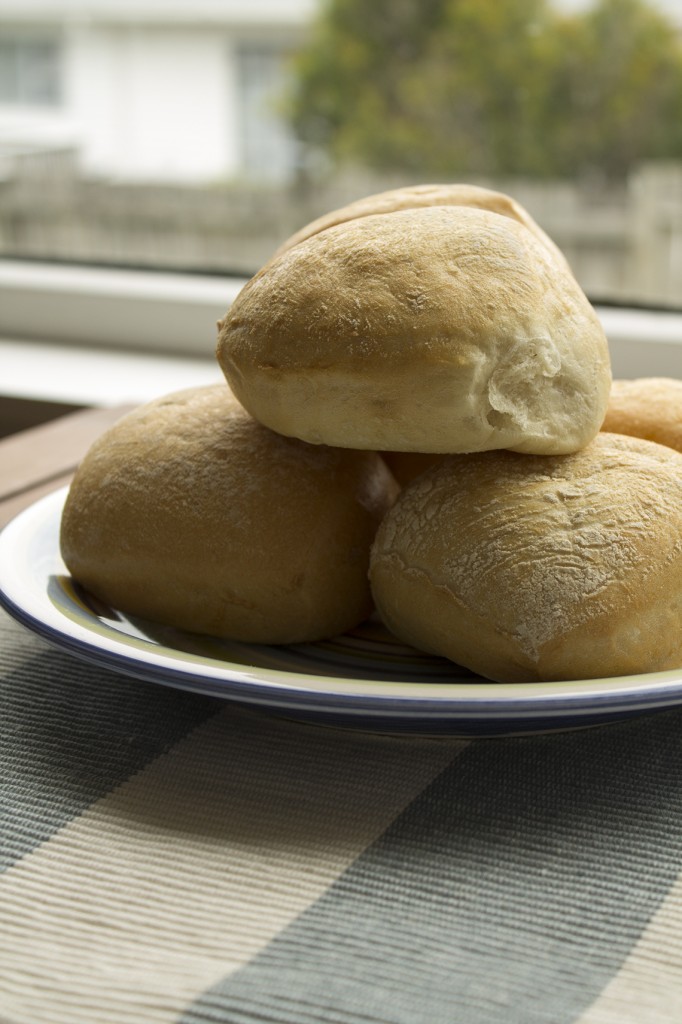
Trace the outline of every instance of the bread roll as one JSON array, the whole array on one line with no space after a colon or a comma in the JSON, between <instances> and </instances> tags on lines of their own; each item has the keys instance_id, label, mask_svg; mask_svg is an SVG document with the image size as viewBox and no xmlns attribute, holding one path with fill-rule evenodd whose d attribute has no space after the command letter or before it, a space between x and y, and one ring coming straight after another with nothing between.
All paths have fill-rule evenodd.
<instances>
[{"instance_id":1,"label":"bread roll","mask_svg":"<svg viewBox=\"0 0 682 1024\"><path fill-rule=\"evenodd\" d=\"M61 531L62 556L73 577L104 602L126 613L195 632L261 643L282 643L313 640L343 632L366 618L372 607L367 578L370 545L381 519L398 488L378 454L310 446L275 434L253 421L236 403L225 384L188 390L162 398L127 415L93 445L76 473L64 509Z\"/></svg>"},{"instance_id":2,"label":"bread roll","mask_svg":"<svg viewBox=\"0 0 682 1024\"><path fill-rule=\"evenodd\" d=\"M492 680L506 682L594 678L682 667L682 456L671 449L636 438L602 433L583 451L564 457L532 457L503 452L451 457L426 472L404 490L378 532L371 558L370 577L376 605L387 626L399 637L416 646L447 657Z\"/></svg>"},{"instance_id":3,"label":"bread roll","mask_svg":"<svg viewBox=\"0 0 682 1024\"><path fill-rule=\"evenodd\" d=\"M277 251L277 255L313 235L339 224L368 215L388 213L400 210L432 206L457 206L478 208L508 217L524 225L551 250L559 262L565 263L565 257L520 203L504 193L473 185L456 183L441 185L420 185L400 188L368 196L324 215L306 225L285 241Z\"/></svg>"},{"instance_id":4,"label":"bread roll","mask_svg":"<svg viewBox=\"0 0 682 1024\"><path fill-rule=\"evenodd\" d=\"M526 227L507 217L474 208L438 206L367 216L331 227L294 246L264 267L242 290L221 326L216 355L230 385L248 412L275 431L311 442L361 449L449 453L505 448L534 453L563 453L581 448L597 433L603 420L611 382L607 344L600 322L572 275Z\"/></svg>"},{"instance_id":5,"label":"bread roll","mask_svg":"<svg viewBox=\"0 0 682 1024\"><path fill-rule=\"evenodd\" d=\"M614 380L604 423L602 427L604 431L636 436L669 446L682 453L682 380L666 378L642 378L633 380Z\"/></svg>"}]
</instances>

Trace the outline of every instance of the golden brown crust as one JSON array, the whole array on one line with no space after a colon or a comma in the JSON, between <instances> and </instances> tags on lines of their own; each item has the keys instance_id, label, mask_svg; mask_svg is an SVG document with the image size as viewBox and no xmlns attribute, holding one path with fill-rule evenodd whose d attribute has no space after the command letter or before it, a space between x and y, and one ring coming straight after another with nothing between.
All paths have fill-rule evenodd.
<instances>
[{"instance_id":1,"label":"golden brown crust","mask_svg":"<svg viewBox=\"0 0 682 1024\"><path fill-rule=\"evenodd\" d=\"M321 216L303 227L284 242L277 251L278 255L304 240L329 228L363 216L390 213L402 210L433 206L456 206L477 208L510 218L524 225L540 240L552 250L558 261L565 262L563 255L555 244L539 226L522 205L507 194L481 187L463 183L446 184L427 184L404 187L367 196Z\"/></svg>"},{"instance_id":2,"label":"golden brown crust","mask_svg":"<svg viewBox=\"0 0 682 1024\"><path fill-rule=\"evenodd\" d=\"M402 494L382 524L373 549L370 574L376 605L390 629L409 643L446 656L491 679L507 682L599 677L676 668L682 663L682 456L668 448L635 438L602 433L583 451L564 457L531 457L502 452L450 457L418 478Z\"/></svg>"},{"instance_id":3,"label":"golden brown crust","mask_svg":"<svg viewBox=\"0 0 682 1024\"><path fill-rule=\"evenodd\" d=\"M151 403L126 416L92 446L74 478L63 514L61 536L62 555L70 573L98 598L125 612L184 629L247 641L277 643L311 640L340 633L361 621L372 609L366 576L370 545L379 522L398 489L379 455L311 446L275 434L251 420L223 384L179 392Z\"/></svg>"},{"instance_id":4,"label":"golden brown crust","mask_svg":"<svg viewBox=\"0 0 682 1024\"><path fill-rule=\"evenodd\" d=\"M504 448L540 453L573 451L587 443L602 424L610 385L608 349L601 325L575 280L526 227L509 218L476 208L436 206L363 217L321 231L275 258L241 291L221 326L217 357L235 394L254 417L279 432L312 442L366 449L447 453Z\"/></svg>"},{"instance_id":5,"label":"golden brown crust","mask_svg":"<svg viewBox=\"0 0 682 1024\"><path fill-rule=\"evenodd\" d=\"M682 453L682 380L667 378L642 378L631 380L614 380L602 430L643 438L668 446Z\"/></svg>"}]
</instances>

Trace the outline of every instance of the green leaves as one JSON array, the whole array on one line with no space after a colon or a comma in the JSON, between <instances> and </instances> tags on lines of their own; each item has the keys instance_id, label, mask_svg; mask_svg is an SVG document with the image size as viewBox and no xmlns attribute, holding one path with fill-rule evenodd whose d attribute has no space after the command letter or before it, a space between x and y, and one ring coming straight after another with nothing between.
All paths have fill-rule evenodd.
<instances>
[{"instance_id":1,"label":"green leaves","mask_svg":"<svg viewBox=\"0 0 682 1024\"><path fill-rule=\"evenodd\" d=\"M538 176L562 176L597 172L612 178L624 176L635 162L649 158L682 156L682 47L673 28L642 0L602 0L579 16L560 15L543 0L372 0L330 0L295 66L296 85L290 104L292 123L303 141L330 154L335 160L356 162L381 170L445 176L520 174Z\"/></svg>"}]
</instances>

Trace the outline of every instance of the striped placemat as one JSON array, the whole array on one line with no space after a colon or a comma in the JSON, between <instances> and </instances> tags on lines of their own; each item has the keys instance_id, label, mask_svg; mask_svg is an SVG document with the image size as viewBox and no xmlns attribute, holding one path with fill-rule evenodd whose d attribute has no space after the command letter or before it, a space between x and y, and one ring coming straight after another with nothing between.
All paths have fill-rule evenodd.
<instances>
[{"instance_id":1,"label":"striped placemat","mask_svg":"<svg viewBox=\"0 0 682 1024\"><path fill-rule=\"evenodd\" d=\"M581 732L502 740L466 740L382 736L295 723L208 698L128 679L79 662L51 648L0 613L0 773L2 785L0 868L0 1019L3 1024L223 1024L460 1024L565 1024L680 1024L682 1013L682 712L669 712Z\"/></svg>"}]
</instances>

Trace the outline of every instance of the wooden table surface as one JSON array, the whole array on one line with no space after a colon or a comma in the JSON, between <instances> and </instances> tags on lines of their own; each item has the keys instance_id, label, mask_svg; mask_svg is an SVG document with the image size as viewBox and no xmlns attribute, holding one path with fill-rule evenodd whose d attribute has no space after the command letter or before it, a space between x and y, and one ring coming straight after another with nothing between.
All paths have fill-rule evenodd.
<instances>
[{"instance_id":1,"label":"wooden table surface","mask_svg":"<svg viewBox=\"0 0 682 1024\"><path fill-rule=\"evenodd\" d=\"M65 415L42 425L25 430L0 440L0 528L32 502L69 482L78 464L96 438L131 408L130 405L108 408L92 408Z\"/></svg>"}]
</instances>

